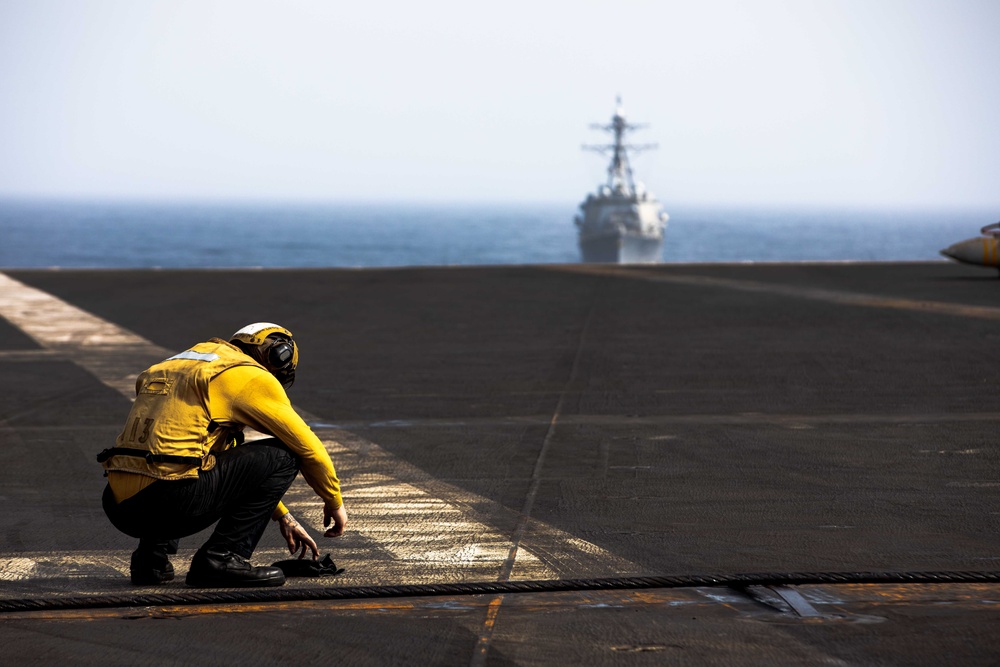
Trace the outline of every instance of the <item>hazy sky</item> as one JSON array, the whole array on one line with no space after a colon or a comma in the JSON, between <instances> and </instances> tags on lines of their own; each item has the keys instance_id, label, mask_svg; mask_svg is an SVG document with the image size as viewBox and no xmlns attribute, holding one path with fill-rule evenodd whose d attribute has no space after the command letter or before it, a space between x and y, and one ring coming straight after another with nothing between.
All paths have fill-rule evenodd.
<instances>
[{"instance_id":1,"label":"hazy sky","mask_svg":"<svg viewBox=\"0 0 1000 667\"><path fill-rule=\"evenodd\" d=\"M361 199L460 201L577 201L604 178L604 159L581 151L579 145L603 139L588 124L609 119L619 93L631 120L651 123L632 140L659 143L660 149L635 158L636 175L667 203L730 203L996 206L1000 211L1000 3L996 0L629 0L353 2L169 0L0 0L0 194L149 197Z\"/></svg>"}]
</instances>

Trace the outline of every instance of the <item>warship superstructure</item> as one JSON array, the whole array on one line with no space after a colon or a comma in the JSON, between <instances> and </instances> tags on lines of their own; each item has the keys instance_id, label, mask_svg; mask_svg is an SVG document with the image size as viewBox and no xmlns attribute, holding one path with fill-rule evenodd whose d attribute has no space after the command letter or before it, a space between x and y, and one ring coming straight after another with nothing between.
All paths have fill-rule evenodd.
<instances>
[{"instance_id":1,"label":"warship superstructure","mask_svg":"<svg viewBox=\"0 0 1000 667\"><path fill-rule=\"evenodd\" d=\"M584 145L583 149L611 155L607 181L587 197L580 207L582 215L576 217L575 222L579 229L579 243L583 263L653 263L660 262L665 228L668 216L655 196L634 180L628 153L657 148L655 144L629 145L624 142L626 133L646 126L627 123L620 96L616 101L616 110L609 125L593 124L591 128L613 133L614 143L606 145Z\"/></svg>"}]
</instances>

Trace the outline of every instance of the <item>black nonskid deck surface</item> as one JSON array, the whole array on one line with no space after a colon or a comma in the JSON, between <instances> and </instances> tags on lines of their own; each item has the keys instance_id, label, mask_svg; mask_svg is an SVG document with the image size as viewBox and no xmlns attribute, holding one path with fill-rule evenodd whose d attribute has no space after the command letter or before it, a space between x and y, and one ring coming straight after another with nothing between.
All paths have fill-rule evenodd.
<instances>
[{"instance_id":1,"label":"black nonskid deck surface","mask_svg":"<svg viewBox=\"0 0 1000 667\"><path fill-rule=\"evenodd\" d=\"M808 583L491 593L341 600L304 596L256 602L207 597L202 604L177 604L188 559L205 535L186 539L175 561L179 580L157 589L133 589L126 578L131 541L110 528L99 506L103 479L93 456L112 441L129 406L119 374L139 372L142 361L259 320L278 321L297 333L303 358L291 397L329 447L342 475L352 530L340 540L320 542L347 571L333 581L291 582L289 588L366 587L753 573L1000 572L997 424L1000 413L1000 283L993 272L941 263L597 267L589 266L287 271L10 271L15 291L68 307L10 318L11 301L0 293L0 481L6 510L0 518L0 601L164 594L163 605L0 613L0 641L9 660L44 662L206 662L232 664L305 655L352 664L761 664L993 664L999 659L997 583ZM82 312L131 337L120 348L71 333ZM299 481L288 497L292 510L318 534L321 506ZM276 531L267 533L256 558L260 563L285 557ZM41 334L31 328L49 313L76 313Z\"/></svg>"}]
</instances>

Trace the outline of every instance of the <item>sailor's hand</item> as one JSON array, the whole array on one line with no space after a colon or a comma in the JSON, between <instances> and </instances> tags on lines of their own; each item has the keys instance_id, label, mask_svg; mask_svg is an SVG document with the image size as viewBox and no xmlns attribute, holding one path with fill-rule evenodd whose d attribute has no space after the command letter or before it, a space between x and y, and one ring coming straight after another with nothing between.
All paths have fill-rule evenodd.
<instances>
[{"instance_id":1,"label":"sailor's hand","mask_svg":"<svg viewBox=\"0 0 1000 667\"><path fill-rule=\"evenodd\" d=\"M318 547L315 541L301 525L295 519L290 513L286 513L279 521L279 530L287 543L291 554L295 554L301 547L301 552L297 558L304 559L307 549L311 549L313 561L319 558Z\"/></svg>"},{"instance_id":2,"label":"sailor's hand","mask_svg":"<svg viewBox=\"0 0 1000 667\"><path fill-rule=\"evenodd\" d=\"M336 508L332 507L330 501L326 501L324 511L324 527L329 527L324 536L329 537L338 537L344 533L347 523L347 514L343 504ZM333 526L329 528L332 520Z\"/></svg>"}]
</instances>

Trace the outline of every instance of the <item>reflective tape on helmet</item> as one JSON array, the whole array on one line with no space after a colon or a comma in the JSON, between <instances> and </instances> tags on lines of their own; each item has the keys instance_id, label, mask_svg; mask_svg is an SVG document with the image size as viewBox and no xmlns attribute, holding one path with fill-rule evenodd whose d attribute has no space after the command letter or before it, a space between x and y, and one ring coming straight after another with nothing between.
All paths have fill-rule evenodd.
<instances>
[{"instance_id":1,"label":"reflective tape on helmet","mask_svg":"<svg viewBox=\"0 0 1000 667\"><path fill-rule=\"evenodd\" d=\"M289 330L279 325L268 322L258 322L244 327L234 333L230 337L230 342L239 341L253 345L258 345L263 344L267 337L274 334L278 334L290 340L293 336Z\"/></svg>"}]
</instances>

